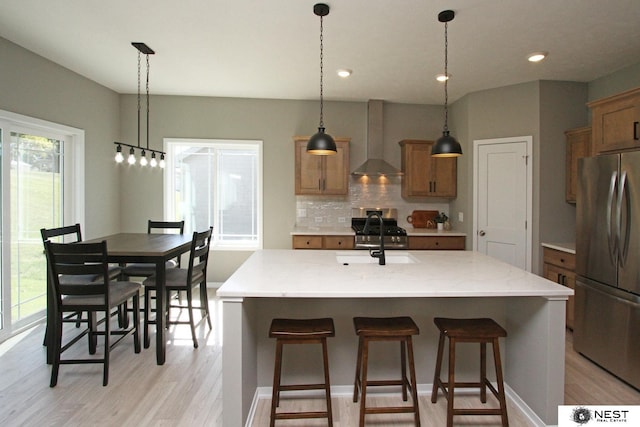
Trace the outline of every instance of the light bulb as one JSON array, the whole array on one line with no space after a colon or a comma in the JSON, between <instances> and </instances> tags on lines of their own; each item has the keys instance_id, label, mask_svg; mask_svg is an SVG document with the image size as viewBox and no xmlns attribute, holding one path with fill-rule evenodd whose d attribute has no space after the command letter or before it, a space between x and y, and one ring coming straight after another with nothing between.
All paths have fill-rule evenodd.
<instances>
[{"instance_id":1,"label":"light bulb","mask_svg":"<svg viewBox=\"0 0 640 427\"><path fill-rule=\"evenodd\" d=\"M164 154L161 154L160 160L159 163L159 167L164 169L165 167L165 161Z\"/></svg>"},{"instance_id":2,"label":"light bulb","mask_svg":"<svg viewBox=\"0 0 640 427\"><path fill-rule=\"evenodd\" d=\"M150 162L150 166L153 168L155 168L156 167L158 163L156 159L156 153L154 152L152 152L152 154Z\"/></svg>"},{"instance_id":3,"label":"light bulb","mask_svg":"<svg viewBox=\"0 0 640 427\"><path fill-rule=\"evenodd\" d=\"M145 150L142 150L141 154L140 163L141 166L146 166L148 162L146 158L146 155Z\"/></svg>"},{"instance_id":4,"label":"light bulb","mask_svg":"<svg viewBox=\"0 0 640 427\"><path fill-rule=\"evenodd\" d=\"M134 148L131 148L129 153L128 160L128 164L132 165L136 163L135 152L134 153Z\"/></svg>"},{"instance_id":5,"label":"light bulb","mask_svg":"<svg viewBox=\"0 0 640 427\"><path fill-rule=\"evenodd\" d=\"M118 163L122 163L124 159L123 155L122 154L122 150L120 145L118 145L116 150L115 161Z\"/></svg>"}]
</instances>

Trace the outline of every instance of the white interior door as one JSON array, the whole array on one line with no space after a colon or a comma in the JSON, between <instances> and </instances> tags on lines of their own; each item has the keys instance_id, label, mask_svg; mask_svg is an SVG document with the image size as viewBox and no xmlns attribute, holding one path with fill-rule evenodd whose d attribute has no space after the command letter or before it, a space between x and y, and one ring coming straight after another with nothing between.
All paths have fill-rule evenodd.
<instances>
[{"instance_id":1,"label":"white interior door","mask_svg":"<svg viewBox=\"0 0 640 427\"><path fill-rule=\"evenodd\" d=\"M531 272L531 211L532 192L531 153L532 137L528 136L474 141L474 249Z\"/></svg>"}]
</instances>

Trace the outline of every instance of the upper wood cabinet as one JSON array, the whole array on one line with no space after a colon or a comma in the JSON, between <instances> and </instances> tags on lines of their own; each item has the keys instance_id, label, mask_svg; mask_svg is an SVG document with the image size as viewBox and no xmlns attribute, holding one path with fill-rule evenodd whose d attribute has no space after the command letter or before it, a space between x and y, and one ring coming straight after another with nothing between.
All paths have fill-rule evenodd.
<instances>
[{"instance_id":1,"label":"upper wood cabinet","mask_svg":"<svg viewBox=\"0 0 640 427\"><path fill-rule=\"evenodd\" d=\"M401 166L404 173L402 180L402 197L407 199L431 197L446 198L455 198L457 194L457 158L437 158L431 156L431 150L434 142L422 140L403 140L399 142L401 149Z\"/></svg>"},{"instance_id":2,"label":"upper wood cabinet","mask_svg":"<svg viewBox=\"0 0 640 427\"><path fill-rule=\"evenodd\" d=\"M349 190L349 146L350 138L335 138L337 149L337 154L327 156L313 155L306 153L306 147L309 137L294 137L295 147L295 195L347 195Z\"/></svg>"},{"instance_id":3,"label":"upper wood cabinet","mask_svg":"<svg viewBox=\"0 0 640 427\"><path fill-rule=\"evenodd\" d=\"M592 109L592 154L640 149L640 87L617 95L590 102L586 104Z\"/></svg>"},{"instance_id":4,"label":"upper wood cabinet","mask_svg":"<svg viewBox=\"0 0 640 427\"><path fill-rule=\"evenodd\" d=\"M583 127L565 131L566 139L566 201L570 203L576 203L577 181L577 176L578 159L591 156L592 133L590 127Z\"/></svg>"}]
</instances>

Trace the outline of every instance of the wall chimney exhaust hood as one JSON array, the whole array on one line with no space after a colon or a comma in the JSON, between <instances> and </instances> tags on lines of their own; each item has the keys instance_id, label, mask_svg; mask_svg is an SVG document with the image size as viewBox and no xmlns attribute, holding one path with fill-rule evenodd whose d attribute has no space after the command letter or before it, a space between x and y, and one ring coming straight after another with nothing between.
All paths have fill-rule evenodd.
<instances>
[{"instance_id":1,"label":"wall chimney exhaust hood","mask_svg":"<svg viewBox=\"0 0 640 427\"><path fill-rule=\"evenodd\" d=\"M383 100L368 100L368 114L367 137L366 147L367 159L364 163L352 172L352 175L365 176L399 176L404 174L383 159Z\"/></svg>"}]
</instances>

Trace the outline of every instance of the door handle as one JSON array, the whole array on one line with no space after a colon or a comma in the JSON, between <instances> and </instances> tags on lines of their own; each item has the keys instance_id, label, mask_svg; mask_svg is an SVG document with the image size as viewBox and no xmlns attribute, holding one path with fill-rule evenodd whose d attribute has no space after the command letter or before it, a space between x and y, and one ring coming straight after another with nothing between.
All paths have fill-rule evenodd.
<instances>
[{"instance_id":1,"label":"door handle","mask_svg":"<svg viewBox=\"0 0 640 427\"><path fill-rule=\"evenodd\" d=\"M618 198L616 206L617 222L617 227L616 231L617 235L617 241L619 256L620 266L624 267L627 255L629 243L629 237L630 206L629 193L627 190L627 171L622 171L620 179ZM626 200L626 211L624 216L626 220L624 226L624 230L622 229L623 209L623 204Z\"/></svg>"},{"instance_id":2,"label":"door handle","mask_svg":"<svg viewBox=\"0 0 640 427\"><path fill-rule=\"evenodd\" d=\"M638 126L640 122L636 121L635 121L633 125L634 125L634 140L640 140L640 136L638 134Z\"/></svg>"},{"instance_id":3,"label":"door handle","mask_svg":"<svg viewBox=\"0 0 640 427\"><path fill-rule=\"evenodd\" d=\"M481 237L484 236L486 235L484 234L486 234L484 230L480 230L478 233Z\"/></svg>"},{"instance_id":4,"label":"door handle","mask_svg":"<svg viewBox=\"0 0 640 427\"><path fill-rule=\"evenodd\" d=\"M613 207L613 200L615 193L617 185L618 176L617 171L611 173L609 191L608 193L606 211L606 220L607 234L608 246L610 258L611 263L617 265L617 250L618 250L616 242L612 233L612 220L611 216Z\"/></svg>"}]
</instances>

